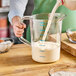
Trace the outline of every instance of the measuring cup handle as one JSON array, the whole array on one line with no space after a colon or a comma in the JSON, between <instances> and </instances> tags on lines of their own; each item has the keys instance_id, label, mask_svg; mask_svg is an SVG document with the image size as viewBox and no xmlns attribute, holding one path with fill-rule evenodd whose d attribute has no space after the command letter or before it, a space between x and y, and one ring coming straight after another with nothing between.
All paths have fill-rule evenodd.
<instances>
[{"instance_id":1,"label":"measuring cup handle","mask_svg":"<svg viewBox=\"0 0 76 76\"><path fill-rule=\"evenodd\" d=\"M23 43L26 44L31 45L31 43L25 39L24 39L22 35L20 38L19 36L19 40ZM24 20L30 20L31 16L25 16L21 19L21 23L23 23Z\"/></svg>"}]
</instances>

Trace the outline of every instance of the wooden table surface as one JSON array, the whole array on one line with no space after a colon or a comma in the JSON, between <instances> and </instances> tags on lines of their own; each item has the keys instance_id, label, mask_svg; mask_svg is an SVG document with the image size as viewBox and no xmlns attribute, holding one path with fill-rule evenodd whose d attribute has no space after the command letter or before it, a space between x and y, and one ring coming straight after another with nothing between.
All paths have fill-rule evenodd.
<instances>
[{"instance_id":1,"label":"wooden table surface","mask_svg":"<svg viewBox=\"0 0 76 76\"><path fill-rule=\"evenodd\" d=\"M9 52L2 54L0 54L0 76L48 76L48 72L50 69L50 68L54 66L55 67L57 65L62 64L66 65L67 64L72 64L70 65L75 64L76 64L76 57L73 56L63 50L61 50L61 57L59 61L52 63L48 64L44 64L38 63L32 60L31 53L31 47L28 46L23 44L17 44L19 45L14 45L9 51Z\"/></svg>"},{"instance_id":2,"label":"wooden table surface","mask_svg":"<svg viewBox=\"0 0 76 76\"><path fill-rule=\"evenodd\" d=\"M61 41L62 39L61 43L62 41L62 48L66 51L74 56L76 56L76 44L70 42L68 39L67 35L64 33L62 35Z\"/></svg>"}]
</instances>

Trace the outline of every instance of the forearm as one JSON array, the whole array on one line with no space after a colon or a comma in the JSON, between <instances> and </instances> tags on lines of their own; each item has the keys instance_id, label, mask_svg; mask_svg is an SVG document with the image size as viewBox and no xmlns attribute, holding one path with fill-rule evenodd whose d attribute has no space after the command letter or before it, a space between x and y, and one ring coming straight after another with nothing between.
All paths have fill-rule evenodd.
<instances>
[{"instance_id":1,"label":"forearm","mask_svg":"<svg viewBox=\"0 0 76 76\"><path fill-rule=\"evenodd\" d=\"M9 20L12 23L12 21L14 21L18 19L23 17L24 12L26 8L26 7L28 0L10 0L10 11L9 14L8 14ZM14 20L14 19L16 19ZM15 16L16 16L16 17ZM12 19L13 19L13 20Z\"/></svg>"},{"instance_id":2,"label":"forearm","mask_svg":"<svg viewBox=\"0 0 76 76\"><path fill-rule=\"evenodd\" d=\"M76 0L64 0L64 6L65 6L70 9L72 10L76 10Z\"/></svg>"}]
</instances>

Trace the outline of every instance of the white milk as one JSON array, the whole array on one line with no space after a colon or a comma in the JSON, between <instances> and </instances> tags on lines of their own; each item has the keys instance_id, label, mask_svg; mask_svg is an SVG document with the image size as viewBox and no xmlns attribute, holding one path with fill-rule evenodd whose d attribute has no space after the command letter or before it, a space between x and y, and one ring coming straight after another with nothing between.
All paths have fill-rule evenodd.
<instances>
[{"instance_id":1,"label":"white milk","mask_svg":"<svg viewBox=\"0 0 76 76\"><path fill-rule=\"evenodd\" d=\"M36 42L32 42L32 56L33 60L36 60L34 61L45 63L54 62L58 60L59 60L60 56L60 44L52 42L45 42L40 41Z\"/></svg>"},{"instance_id":2,"label":"white milk","mask_svg":"<svg viewBox=\"0 0 76 76\"><path fill-rule=\"evenodd\" d=\"M48 32L51 26L52 21L56 11L59 6L60 6L61 0L57 0L57 2L54 7L49 17L47 26L44 33L42 40L45 40Z\"/></svg>"}]
</instances>

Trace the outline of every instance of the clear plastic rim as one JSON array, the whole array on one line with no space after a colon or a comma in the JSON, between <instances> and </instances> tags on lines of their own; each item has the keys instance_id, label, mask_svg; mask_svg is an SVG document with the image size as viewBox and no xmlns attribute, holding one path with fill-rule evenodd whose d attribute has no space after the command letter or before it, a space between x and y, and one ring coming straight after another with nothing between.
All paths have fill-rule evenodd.
<instances>
[{"instance_id":1,"label":"clear plastic rim","mask_svg":"<svg viewBox=\"0 0 76 76\"><path fill-rule=\"evenodd\" d=\"M9 41L14 44L14 39L10 38L0 38L0 40L4 40L4 42ZM1 45L7 45L11 43L5 44L1 44L2 42L0 44Z\"/></svg>"},{"instance_id":2,"label":"clear plastic rim","mask_svg":"<svg viewBox=\"0 0 76 76\"><path fill-rule=\"evenodd\" d=\"M36 16L44 15L48 16L52 13L42 13L38 14L35 14L31 16L32 19L37 20L49 20L47 19L36 19ZM55 16L53 17L57 16L55 17L60 17L62 15L66 16L64 15L66 14L60 13L55 13Z\"/></svg>"}]
</instances>

